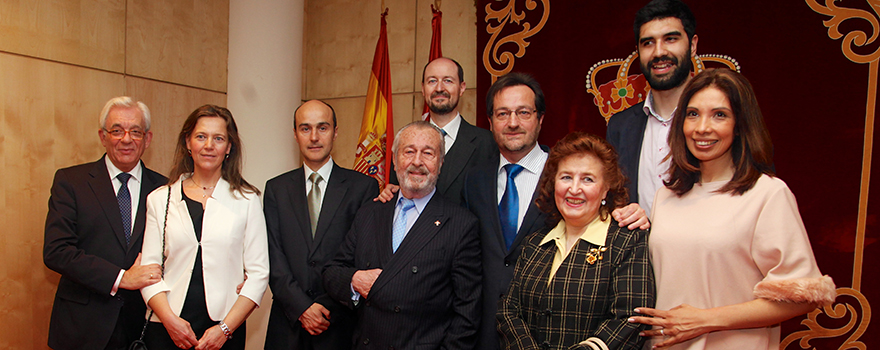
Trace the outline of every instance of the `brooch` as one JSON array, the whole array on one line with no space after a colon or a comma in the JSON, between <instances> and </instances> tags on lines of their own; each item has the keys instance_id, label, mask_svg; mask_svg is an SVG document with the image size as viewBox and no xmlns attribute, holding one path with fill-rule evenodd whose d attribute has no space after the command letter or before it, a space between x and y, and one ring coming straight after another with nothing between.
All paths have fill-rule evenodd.
<instances>
[{"instance_id":1,"label":"brooch","mask_svg":"<svg viewBox=\"0 0 880 350\"><path fill-rule=\"evenodd\" d=\"M596 261L604 259L602 258L604 257L600 254L607 250L607 248L603 246L604 247L596 248L591 248L586 258L587 263L593 265Z\"/></svg>"}]
</instances>

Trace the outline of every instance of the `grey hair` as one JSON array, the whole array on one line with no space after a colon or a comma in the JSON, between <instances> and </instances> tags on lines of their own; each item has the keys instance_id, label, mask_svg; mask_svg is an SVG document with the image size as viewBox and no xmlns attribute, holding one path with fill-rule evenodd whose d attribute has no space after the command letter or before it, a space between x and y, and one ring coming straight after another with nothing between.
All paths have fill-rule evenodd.
<instances>
[{"instance_id":1,"label":"grey hair","mask_svg":"<svg viewBox=\"0 0 880 350\"><path fill-rule=\"evenodd\" d=\"M101 112L100 117L100 123L99 127L102 128L106 127L106 121L112 108L116 107L123 108L136 108L140 110L143 116L145 127L145 131L150 131L151 125L151 117L149 108L143 102L135 101L130 97L126 96L119 96L111 99L106 103Z\"/></svg>"},{"instance_id":2,"label":"grey hair","mask_svg":"<svg viewBox=\"0 0 880 350\"><path fill-rule=\"evenodd\" d=\"M439 165L443 163L445 155L445 138L440 128L433 124L427 121L414 121L402 127L395 135L392 147L392 154L396 157L399 146L400 135L408 128L413 127L420 130L427 129L431 129L438 133L440 141L438 152Z\"/></svg>"}]
</instances>

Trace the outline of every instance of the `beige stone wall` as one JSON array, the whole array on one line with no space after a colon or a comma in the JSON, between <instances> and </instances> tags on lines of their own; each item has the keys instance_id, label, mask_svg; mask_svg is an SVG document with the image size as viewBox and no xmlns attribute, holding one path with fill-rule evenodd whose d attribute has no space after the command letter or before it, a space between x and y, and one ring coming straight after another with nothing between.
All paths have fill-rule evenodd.
<instances>
[{"instance_id":1,"label":"beige stone wall","mask_svg":"<svg viewBox=\"0 0 880 350\"><path fill-rule=\"evenodd\" d=\"M129 95L146 103L152 111L152 127L155 137L144 158L148 167L167 174L175 135L186 116L198 106L207 103L226 105L226 66L229 4L227 0L68 0L62 1L10 0L0 2L0 157L1 164L0 219L4 227L0 236L0 281L4 282L0 312L3 320L0 329L0 349L46 349L49 317L59 276L42 263L43 231L51 182L55 169L97 160L103 153L98 136L100 110L109 98L120 95Z\"/></svg>"},{"instance_id":2,"label":"beige stone wall","mask_svg":"<svg viewBox=\"0 0 880 350\"><path fill-rule=\"evenodd\" d=\"M339 133L332 155L335 161L345 167L352 167L363 113L366 92L380 27L381 0L307 0L304 38L303 99L320 99L334 105L339 121ZM398 128L420 117L423 106L420 83L422 70L428 59L431 37L431 0L384 0L390 14L386 16L392 77L394 127ZM457 60L464 67L467 90L460 104L462 115L473 124L476 114L476 9L473 0L446 0L439 3L443 13L442 34L443 55Z\"/></svg>"}]
</instances>

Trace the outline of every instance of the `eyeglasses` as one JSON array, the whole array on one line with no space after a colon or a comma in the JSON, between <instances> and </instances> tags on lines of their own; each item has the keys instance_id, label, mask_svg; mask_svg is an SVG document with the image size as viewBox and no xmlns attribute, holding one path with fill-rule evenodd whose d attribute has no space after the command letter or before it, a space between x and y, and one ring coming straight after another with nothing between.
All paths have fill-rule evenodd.
<instances>
[{"instance_id":1,"label":"eyeglasses","mask_svg":"<svg viewBox=\"0 0 880 350\"><path fill-rule=\"evenodd\" d=\"M527 108L523 107L524 108L519 108L514 111L504 108L495 110L493 115L495 119L502 122L506 121L510 119L511 115L515 115L520 121L524 121L529 120L535 115L536 109Z\"/></svg>"},{"instance_id":2,"label":"eyeglasses","mask_svg":"<svg viewBox=\"0 0 880 350\"><path fill-rule=\"evenodd\" d=\"M121 139L125 137L125 134L128 134L132 140L141 140L145 137L145 132L138 130L125 130L117 128L110 130L103 128L103 130L109 134L112 138L117 139Z\"/></svg>"}]
</instances>

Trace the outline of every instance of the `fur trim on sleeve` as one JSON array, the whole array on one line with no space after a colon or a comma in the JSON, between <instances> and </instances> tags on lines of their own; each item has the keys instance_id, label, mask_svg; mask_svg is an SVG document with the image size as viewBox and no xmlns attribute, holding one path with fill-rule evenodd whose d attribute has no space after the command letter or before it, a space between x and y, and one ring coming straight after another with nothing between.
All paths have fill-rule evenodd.
<instances>
[{"instance_id":1,"label":"fur trim on sleeve","mask_svg":"<svg viewBox=\"0 0 880 350\"><path fill-rule=\"evenodd\" d=\"M812 303L821 306L829 305L833 303L837 296L835 284L830 276L826 275L825 276L816 278L801 278L784 280L762 281L756 285L753 292L756 297L781 302L806 303Z\"/></svg>"}]
</instances>

